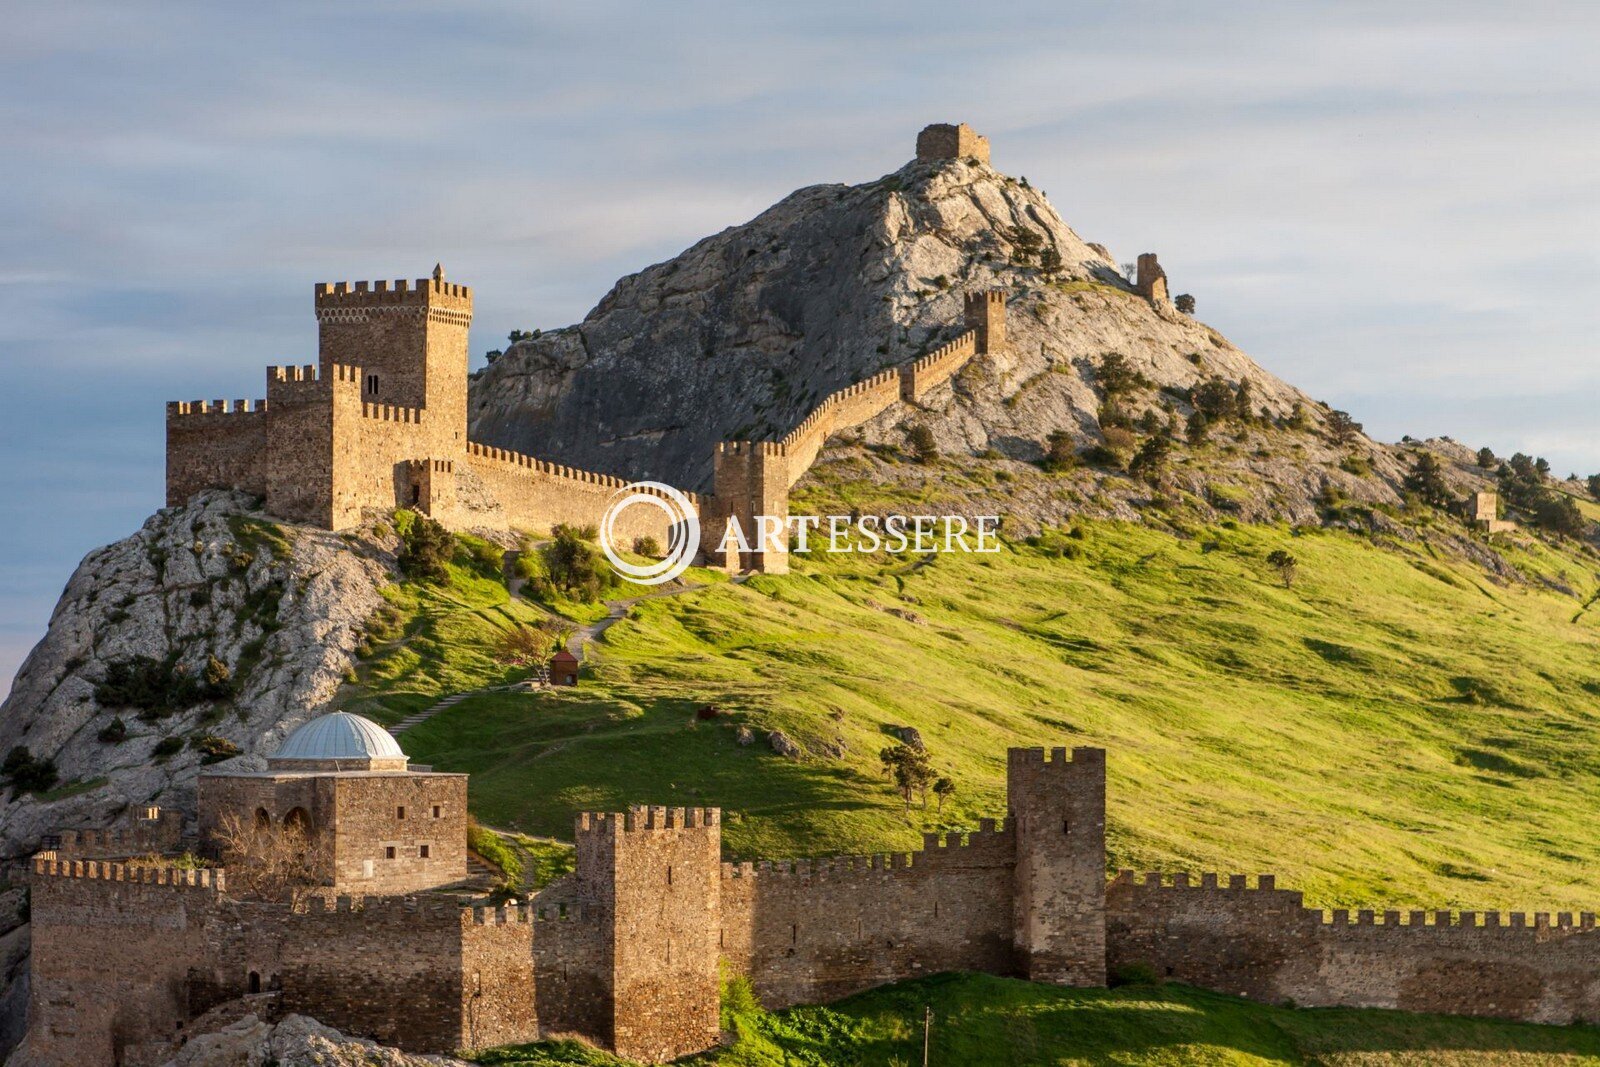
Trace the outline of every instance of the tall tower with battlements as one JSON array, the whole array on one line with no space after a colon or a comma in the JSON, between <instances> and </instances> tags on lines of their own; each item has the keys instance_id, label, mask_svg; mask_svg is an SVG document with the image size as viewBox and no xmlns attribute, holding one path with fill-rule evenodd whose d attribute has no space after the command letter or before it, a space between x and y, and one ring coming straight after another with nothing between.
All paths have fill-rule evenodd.
<instances>
[{"instance_id":1,"label":"tall tower with battlements","mask_svg":"<svg viewBox=\"0 0 1600 1067\"><path fill-rule=\"evenodd\" d=\"M721 923L720 810L713 808L640 807L623 814L583 814L576 819L575 840L580 893L598 910L602 927L602 972L610 977L610 1040L617 1055L659 1064L714 1046L719 1036L719 931Z\"/></svg>"},{"instance_id":2,"label":"tall tower with battlements","mask_svg":"<svg viewBox=\"0 0 1600 1067\"><path fill-rule=\"evenodd\" d=\"M1005 293L998 288L965 294L964 300L964 315L965 325L976 332L976 354L988 354L1004 349L1006 344Z\"/></svg>"},{"instance_id":3,"label":"tall tower with battlements","mask_svg":"<svg viewBox=\"0 0 1600 1067\"><path fill-rule=\"evenodd\" d=\"M1044 749L1011 749L1008 753L1008 801L1015 823L1014 941L1019 973L1030 980L1075 986L1105 985L1105 750L1079 747L1072 750L1054 748L1047 757Z\"/></svg>"},{"instance_id":4,"label":"tall tower with battlements","mask_svg":"<svg viewBox=\"0 0 1600 1067\"><path fill-rule=\"evenodd\" d=\"M473 299L471 288L445 281L443 268L437 265L430 279L320 283L315 288L315 308L319 331L319 363L321 378L329 379L336 364L360 369L361 402L429 411L430 421L465 440L468 363L468 331L472 317Z\"/></svg>"}]
</instances>

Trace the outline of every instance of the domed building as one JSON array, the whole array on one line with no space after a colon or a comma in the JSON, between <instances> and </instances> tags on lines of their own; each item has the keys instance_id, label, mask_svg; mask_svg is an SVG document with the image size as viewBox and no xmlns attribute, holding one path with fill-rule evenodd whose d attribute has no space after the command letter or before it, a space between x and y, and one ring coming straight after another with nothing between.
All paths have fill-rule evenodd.
<instances>
[{"instance_id":1,"label":"domed building","mask_svg":"<svg viewBox=\"0 0 1600 1067\"><path fill-rule=\"evenodd\" d=\"M405 893L454 883L466 879L467 776L410 767L408 757L385 728L360 716L337 711L306 722L292 732L268 759L266 771L221 771L199 777L197 802L202 842L213 842L217 831L231 818L263 830L292 825L312 836L312 853L323 867L323 883L336 893L363 894Z\"/></svg>"}]
</instances>

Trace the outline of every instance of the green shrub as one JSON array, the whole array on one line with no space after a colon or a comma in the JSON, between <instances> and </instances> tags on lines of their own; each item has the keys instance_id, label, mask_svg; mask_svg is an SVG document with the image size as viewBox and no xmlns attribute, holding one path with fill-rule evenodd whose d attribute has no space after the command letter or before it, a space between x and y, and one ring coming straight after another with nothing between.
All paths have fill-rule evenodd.
<instances>
[{"instance_id":1,"label":"green shrub","mask_svg":"<svg viewBox=\"0 0 1600 1067\"><path fill-rule=\"evenodd\" d=\"M16 746L10 750L0 767L0 774L13 789L13 797L28 792L36 793L46 791L53 787L59 778L54 759L35 759L27 746Z\"/></svg>"},{"instance_id":2,"label":"green shrub","mask_svg":"<svg viewBox=\"0 0 1600 1067\"><path fill-rule=\"evenodd\" d=\"M632 549L635 554L651 558L661 558L662 552L659 541L651 536L645 536L634 539Z\"/></svg>"},{"instance_id":3,"label":"green shrub","mask_svg":"<svg viewBox=\"0 0 1600 1067\"><path fill-rule=\"evenodd\" d=\"M176 652L161 660L140 656L108 664L104 679L94 689L94 701L105 707L130 707L139 710L144 719L160 718L203 702L229 699L234 692L228 668L213 656L209 658L203 678L197 679L178 663Z\"/></svg>"},{"instance_id":4,"label":"green shrub","mask_svg":"<svg viewBox=\"0 0 1600 1067\"><path fill-rule=\"evenodd\" d=\"M97 735L98 740L103 743L114 744L119 743L126 739L127 729L125 722L119 717L115 717L110 723L99 731Z\"/></svg>"},{"instance_id":5,"label":"green shrub","mask_svg":"<svg viewBox=\"0 0 1600 1067\"><path fill-rule=\"evenodd\" d=\"M406 524L401 536L402 542L398 556L398 563L403 574L412 581L443 582L448 579L447 566L453 557L456 544L455 538L438 522L426 516L413 515L411 522Z\"/></svg>"},{"instance_id":6,"label":"green shrub","mask_svg":"<svg viewBox=\"0 0 1600 1067\"><path fill-rule=\"evenodd\" d=\"M230 740L213 735L207 734L195 738L190 741L190 746L203 754L202 762L208 764L214 763L240 755L242 751L238 745Z\"/></svg>"},{"instance_id":7,"label":"green shrub","mask_svg":"<svg viewBox=\"0 0 1600 1067\"><path fill-rule=\"evenodd\" d=\"M938 457L939 453L933 433L925 424L917 423L906 428L905 435L909 446L918 462L925 464L935 461Z\"/></svg>"},{"instance_id":8,"label":"green shrub","mask_svg":"<svg viewBox=\"0 0 1600 1067\"><path fill-rule=\"evenodd\" d=\"M536 592L547 593L556 592L582 602L598 601L604 592L619 583L616 575L591 543L597 535L593 527L576 528L564 525L554 527L552 540L541 550L547 577L535 580Z\"/></svg>"}]
</instances>

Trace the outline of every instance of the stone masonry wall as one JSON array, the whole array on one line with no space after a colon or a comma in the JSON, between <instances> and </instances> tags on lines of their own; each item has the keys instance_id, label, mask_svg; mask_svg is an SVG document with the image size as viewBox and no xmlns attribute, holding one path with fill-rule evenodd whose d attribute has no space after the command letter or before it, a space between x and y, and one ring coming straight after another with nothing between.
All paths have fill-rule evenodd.
<instances>
[{"instance_id":1,"label":"stone masonry wall","mask_svg":"<svg viewBox=\"0 0 1600 1067\"><path fill-rule=\"evenodd\" d=\"M1011 901L1014 840L1011 827L985 820L978 831L963 842L960 835L927 835L925 850L920 853L810 861L723 865L720 949L732 970L749 975L764 1005L773 1008L831 1000L884 983L951 970L1009 974L1013 968Z\"/></svg>"},{"instance_id":2,"label":"stone masonry wall","mask_svg":"<svg viewBox=\"0 0 1600 1067\"><path fill-rule=\"evenodd\" d=\"M265 496L267 489L267 450L268 418L265 400L169 402L166 417L166 506L178 506L205 488L226 486Z\"/></svg>"},{"instance_id":3,"label":"stone masonry wall","mask_svg":"<svg viewBox=\"0 0 1600 1067\"><path fill-rule=\"evenodd\" d=\"M974 158L986 164L990 161L990 147L987 138L977 134L971 127L964 123L956 124L931 124L919 132L916 147L918 161L934 161L946 159Z\"/></svg>"},{"instance_id":4,"label":"stone masonry wall","mask_svg":"<svg viewBox=\"0 0 1600 1067\"><path fill-rule=\"evenodd\" d=\"M1498 1017L1557 1024L1600 1021L1600 932L1592 913L1527 916L1523 913L1424 911L1357 912L1353 923L1348 912L1302 908L1300 893L1277 890L1271 876L1261 876L1257 888L1248 888L1244 876L1204 876L1197 887L1183 874L1169 881L1151 874L1142 883L1125 871L1110 886L1107 896L1108 961L1113 969L1140 963L1176 980L1268 1002L1292 1001L1303 1006L1355 1006Z\"/></svg>"},{"instance_id":5,"label":"stone masonry wall","mask_svg":"<svg viewBox=\"0 0 1600 1067\"><path fill-rule=\"evenodd\" d=\"M385 894L404 893L459 881L467 877L466 842L468 822L467 775L409 773L401 775L353 775L334 778L335 885L359 887L361 892Z\"/></svg>"},{"instance_id":6,"label":"stone masonry wall","mask_svg":"<svg viewBox=\"0 0 1600 1067\"><path fill-rule=\"evenodd\" d=\"M481 480L500 507L500 521L507 527L545 531L557 524L600 526L606 509L628 482L614 477L548 463L520 453L469 442L464 463ZM619 512L612 532L615 543L629 549L636 538L653 537L664 551L668 547L674 524L664 511L650 505L634 504ZM703 505L698 494L684 493L698 515Z\"/></svg>"},{"instance_id":7,"label":"stone masonry wall","mask_svg":"<svg viewBox=\"0 0 1600 1067\"><path fill-rule=\"evenodd\" d=\"M30 881L32 941L28 1045L38 1062L91 1065L116 1063L125 1047L171 1037L192 1017L186 980L189 969L206 962L206 926L224 887L220 872L137 869L91 861L39 861Z\"/></svg>"}]
</instances>

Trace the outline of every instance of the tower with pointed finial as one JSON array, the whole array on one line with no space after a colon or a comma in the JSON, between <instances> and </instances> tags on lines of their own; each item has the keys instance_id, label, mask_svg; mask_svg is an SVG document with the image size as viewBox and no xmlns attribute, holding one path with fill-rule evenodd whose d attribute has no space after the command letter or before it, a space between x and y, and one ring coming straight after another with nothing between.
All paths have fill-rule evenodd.
<instances>
[{"instance_id":1,"label":"tower with pointed finial","mask_svg":"<svg viewBox=\"0 0 1600 1067\"><path fill-rule=\"evenodd\" d=\"M472 312L472 289L446 282L443 267L437 263L430 276L409 285L406 280L319 284L315 293L321 377L328 378L335 364L362 368L361 399L364 403L424 409L450 427L465 426L468 359L468 333Z\"/></svg>"}]
</instances>

